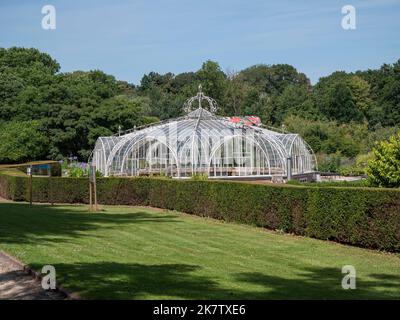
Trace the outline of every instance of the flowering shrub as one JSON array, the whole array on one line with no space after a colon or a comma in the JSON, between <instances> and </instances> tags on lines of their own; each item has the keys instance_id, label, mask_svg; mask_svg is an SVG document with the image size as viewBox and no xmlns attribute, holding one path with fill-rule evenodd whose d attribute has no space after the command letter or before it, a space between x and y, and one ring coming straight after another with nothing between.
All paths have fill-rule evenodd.
<instances>
[{"instance_id":1,"label":"flowering shrub","mask_svg":"<svg viewBox=\"0 0 400 320\"><path fill-rule=\"evenodd\" d=\"M66 164L64 165L63 176L68 177L78 178L87 177L89 176L89 166L87 163L83 162L72 162L74 163ZM100 171L96 170L96 177L101 177L102 173Z\"/></svg>"}]
</instances>

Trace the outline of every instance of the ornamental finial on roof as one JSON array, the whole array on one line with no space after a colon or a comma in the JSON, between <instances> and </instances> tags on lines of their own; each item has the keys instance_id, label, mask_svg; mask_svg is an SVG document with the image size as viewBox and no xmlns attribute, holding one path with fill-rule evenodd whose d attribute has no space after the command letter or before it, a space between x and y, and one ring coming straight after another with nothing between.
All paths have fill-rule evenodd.
<instances>
[{"instance_id":1,"label":"ornamental finial on roof","mask_svg":"<svg viewBox=\"0 0 400 320\"><path fill-rule=\"evenodd\" d=\"M213 98L207 96L206 97L202 91L202 86L200 83L198 87L198 92L195 96L188 99L184 104L184 109L185 113L188 113L194 110L193 103L194 101L198 101L198 108L203 108L202 103L203 100L206 100L208 104L208 108L206 109L212 113L216 113L218 109L218 106L216 102Z\"/></svg>"}]
</instances>

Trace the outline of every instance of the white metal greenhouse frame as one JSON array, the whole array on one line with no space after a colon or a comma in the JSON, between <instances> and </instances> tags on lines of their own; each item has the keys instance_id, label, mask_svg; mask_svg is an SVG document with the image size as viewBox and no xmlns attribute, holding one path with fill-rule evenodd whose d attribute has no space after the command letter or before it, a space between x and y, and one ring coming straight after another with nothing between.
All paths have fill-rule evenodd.
<instances>
[{"instance_id":1,"label":"white metal greenhouse frame","mask_svg":"<svg viewBox=\"0 0 400 320\"><path fill-rule=\"evenodd\" d=\"M214 100L204 95L200 88L199 93L194 97L188 100L185 105L186 116L131 130L120 136L99 137L93 150L91 162L105 176L164 175L177 178L184 178L199 174L205 174L211 178L238 177L247 178L280 176L289 178L293 175L315 172L316 168L316 158L308 144L298 134L285 134L277 132L255 125L250 125L241 123L237 124L224 117L216 116L217 106ZM202 106L202 102L207 102L208 111ZM199 104L193 109L193 103Z\"/></svg>"}]
</instances>

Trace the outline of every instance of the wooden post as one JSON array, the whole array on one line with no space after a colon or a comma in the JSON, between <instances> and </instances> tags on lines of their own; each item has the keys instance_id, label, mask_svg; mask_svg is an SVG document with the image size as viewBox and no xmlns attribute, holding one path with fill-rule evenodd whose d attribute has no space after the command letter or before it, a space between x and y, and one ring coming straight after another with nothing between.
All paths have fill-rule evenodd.
<instances>
[{"instance_id":1,"label":"wooden post","mask_svg":"<svg viewBox=\"0 0 400 320\"><path fill-rule=\"evenodd\" d=\"M92 183L93 182L89 181L89 195L90 211L94 210L93 209L92 194Z\"/></svg>"},{"instance_id":2,"label":"wooden post","mask_svg":"<svg viewBox=\"0 0 400 320\"><path fill-rule=\"evenodd\" d=\"M97 195L96 176L96 167L92 165L90 165L89 170L89 184L90 184L89 188L90 196L90 209L92 212L93 208L93 199L94 201L94 211L98 211Z\"/></svg>"},{"instance_id":3,"label":"wooden post","mask_svg":"<svg viewBox=\"0 0 400 320\"><path fill-rule=\"evenodd\" d=\"M97 192L96 179L93 184L94 198L95 207L95 211L98 211L97 195Z\"/></svg>"},{"instance_id":4,"label":"wooden post","mask_svg":"<svg viewBox=\"0 0 400 320\"><path fill-rule=\"evenodd\" d=\"M49 186L49 195L51 206L53 206L54 205L53 188L51 169L51 167L52 166L48 165L48 170Z\"/></svg>"},{"instance_id":5,"label":"wooden post","mask_svg":"<svg viewBox=\"0 0 400 320\"><path fill-rule=\"evenodd\" d=\"M53 177L49 176L49 195L51 206L53 206L54 205L53 196L52 178Z\"/></svg>"},{"instance_id":6,"label":"wooden post","mask_svg":"<svg viewBox=\"0 0 400 320\"><path fill-rule=\"evenodd\" d=\"M31 207L33 202L32 200L33 196L32 192L33 194L32 187L32 166L30 166L28 167L29 181L29 202Z\"/></svg>"}]
</instances>

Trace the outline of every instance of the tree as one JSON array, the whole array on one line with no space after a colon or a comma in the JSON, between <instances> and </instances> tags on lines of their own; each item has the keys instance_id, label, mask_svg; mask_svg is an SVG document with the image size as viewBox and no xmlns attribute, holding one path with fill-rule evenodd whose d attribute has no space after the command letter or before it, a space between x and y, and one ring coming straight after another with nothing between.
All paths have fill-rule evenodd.
<instances>
[{"instance_id":1,"label":"tree","mask_svg":"<svg viewBox=\"0 0 400 320\"><path fill-rule=\"evenodd\" d=\"M326 154L327 163L335 164L337 159L347 157L351 162L357 154L366 154L372 149L374 141L386 139L398 130L400 125L400 60L392 64L385 64L376 70L358 71L354 73L336 72L321 79L312 87L308 78L291 65L283 64L251 66L239 72L223 72L217 62L207 60L198 71L176 74L151 72L143 76L140 86L136 86L125 81L119 81L99 70L60 73L60 65L51 56L36 49L16 48L0 49L0 121L2 129L8 125L16 131L17 124L40 121L38 132L47 138L46 153L33 152L37 160L41 158L59 159L72 154L86 161L98 136L110 135L117 132L120 125L123 130L147 123L177 117L183 115L183 103L196 93L201 82L205 93L218 101L220 115L258 115L264 124L279 126L284 123L289 131L299 134L306 139L316 152ZM40 142L37 135L33 141Z\"/></svg>"},{"instance_id":2,"label":"tree","mask_svg":"<svg viewBox=\"0 0 400 320\"><path fill-rule=\"evenodd\" d=\"M175 94L182 94L189 88L193 88L194 90L196 89L196 85L198 82L198 77L196 73L194 72L185 72L175 76L171 81L171 91Z\"/></svg>"},{"instance_id":3,"label":"tree","mask_svg":"<svg viewBox=\"0 0 400 320\"><path fill-rule=\"evenodd\" d=\"M37 49L31 48L26 48L12 47L8 49L0 48L0 69L11 68L15 70L20 75L27 76L23 78L31 79L28 70L36 69L40 69L44 72L55 75L60 70L60 66L56 60L52 59L50 55L41 52Z\"/></svg>"},{"instance_id":4,"label":"tree","mask_svg":"<svg viewBox=\"0 0 400 320\"><path fill-rule=\"evenodd\" d=\"M400 187L400 131L398 134L390 137L389 140L379 142L373 150L374 159L370 160L366 171L372 184L377 186L384 187L396 187L396 188Z\"/></svg>"},{"instance_id":5,"label":"tree","mask_svg":"<svg viewBox=\"0 0 400 320\"><path fill-rule=\"evenodd\" d=\"M359 71L355 74L368 82L371 88L371 97L373 101L373 106L368 120L374 125L391 126L400 125L400 59L393 64L383 64L380 69L375 70Z\"/></svg>"},{"instance_id":6,"label":"tree","mask_svg":"<svg viewBox=\"0 0 400 320\"><path fill-rule=\"evenodd\" d=\"M6 70L7 71L0 72L0 119L7 120L11 120L15 115L16 105L15 101L17 96L24 90L24 84L22 79L15 75L10 71Z\"/></svg>"},{"instance_id":7,"label":"tree","mask_svg":"<svg viewBox=\"0 0 400 320\"><path fill-rule=\"evenodd\" d=\"M103 101L98 109L97 109L93 118L96 124L110 130L114 133L118 131L119 127L123 130L131 129L135 126L139 126L143 124L143 115L148 114L149 106L149 99L144 97L133 97L131 98L123 95L119 95Z\"/></svg>"},{"instance_id":8,"label":"tree","mask_svg":"<svg viewBox=\"0 0 400 320\"><path fill-rule=\"evenodd\" d=\"M241 77L243 81L252 87L256 87L259 91L270 95L282 93L285 88L289 85L296 85L308 87L311 87L309 79L302 73L299 73L293 66L285 64L267 65L262 64L252 66L240 72L239 76Z\"/></svg>"},{"instance_id":9,"label":"tree","mask_svg":"<svg viewBox=\"0 0 400 320\"><path fill-rule=\"evenodd\" d=\"M33 160L46 158L49 142L47 137L40 131L41 125L40 121L26 121L22 122L10 122L0 125L0 163L19 163Z\"/></svg>"},{"instance_id":10,"label":"tree","mask_svg":"<svg viewBox=\"0 0 400 320\"><path fill-rule=\"evenodd\" d=\"M264 122L274 125L280 125L289 110L297 107L307 100L308 96L311 92L311 87L309 79L303 73L299 73L294 67L286 64L266 65L261 64L252 66L240 72L237 78L248 88L246 96L243 100L243 110L250 110L252 114L260 116ZM307 109L311 107L310 103L301 106Z\"/></svg>"},{"instance_id":11,"label":"tree","mask_svg":"<svg viewBox=\"0 0 400 320\"><path fill-rule=\"evenodd\" d=\"M342 156L340 152L338 153L333 153L328 155L326 154L319 154L317 159L319 171L324 172L338 172L341 165L341 162Z\"/></svg>"},{"instance_id":12,"label":"tree","mask_svg":"<svg viewBox=\"0 0 400 320\"><path fill-rule=\"evenodd\" d=\"M213 61L208 60L203 64L201 68L197 73L198 80L202 85L204 93L209 96L215 99L220 106L222 106L223 100L225 93L227 79L225 73L221 69L218 63Z\"/></svg>"},{"instance_id":13,"label":"tree","mask_svg":"<svg viewBox=\"0 0 400 320\"><path fill-rule=\"evenodd\" d=\"M282 94L277 97L274 106L274 120L275 125L280 125L288 114L298 115L304 118L308 118L315 119L319 117L319 110L315 107L313 102L311 96L306 87L302 86L288 85L284 90Z\"/></svg>"},{"instance_id":14,"label":"tree","mask_svg":"<svg viewBox=\"0 0 400 320\"><path fill-rule=\"evenodd\" d=\"M373 102L371 98L371 88L369 83L360 77L356 75L351 77L348 83L352 93L357 109L363 113L364 115L368 115L372 106Z\"/></svg>"},{"instance_id":15,"label":"tree","mask_svg":"<svg viewBox=\"0 0 400 320\"><path fill-rule=\"evenodd\" d=\"M332 120L336 120L341 123L350 122L360 122L363 117L362 113L358 110L354 100L354 98L350 89L346 84L342 83L336 83L331 89L328 94L326 103L321 106L322 107L321 111L328 119Z\"/></svg>"},{"instance_id":16,"label":"tree","mask_svg":"<svg viewBox=\"0 0 400 320\"><path fill-rule=\"evenodd\" d=\"M386 83L382 89L382 95L379 99L383 107L383 111L385 116L385 124L390 125L400 125L400 59L390 68L390 75L388 78Z\"/></svg>"},{"instance_id":17,"label":"tree","mask_svg":"<svg viewBox=\"0 0 400 320\"><path fill-rule=\"evenodd\" d=\"M328 76L321 78L314 88L314 96L315 104L327 119L337 121L341 123L352 122L359 122L363 121L365 115L370 111L371 103L369 93L369 84L358 76L354 76L345 72L335 72Z\"/></svg>"},{"instance_id":18,"label":"tree","mask_svg":"<svg viewBox=\"0 0 400 320\"><path fill-rule=\"evenodd\" d=\"M260 104L261 96L260 92L254 88L250 88L246 94L242 103L242 108L241 108L243 115L261 115L262 111L262 104Z\"/></svg>"},{"instance_id":19,"label":"tree","mask_svg":"<svg viewBox=\"0 0 400 320\"><path fill-rule=\"evenodd\" d=\"M368 134L367 126L360 124L339 124L336 122L330 122L318 120L311 120L302 118L298 116L290 115L285 120L286 129L290 132L294 132L299 134L311 145L312 149L316 152L328 154L340 154L347 157L354 157L361 151L366 152L370 151L362 148L370 138Z\"/></svg>"},{"instance_id":20,"label":"tree","mask_svg":"<svg viewBox=\"0 0 400 320\"><path fill-rule=\"evenodd\" d=\"M349 86L342 84L337 84L334 89L331 95L331 111L330 109L331 115L336 113L336 119L340 122L361 122L363 118L362 112L357 108L356 101Z\"/></svg>"},{"instance_id":21,"label":"tree","mask_svg":"<svg viewBox=\"0 0 400 320\"><path fill-rule=\"evenodd\" d=\"M141 80L140 90L145 91L151 89L155 87L163 87L164 91L167 87L169 87L174 76L172 73L167 73L163 75L160 74L152 71L148 74L143 76Z\"/></svg>"},{"instance_id":22,"label":"tree","mask_svg":"<svg viewBox=\"0 0 400 320\"><path fill-rule=\"evenodd\" d=\"M243 105L245 98L251 88L245 84L241 79L236 72L230 70L227 74L227 81L224 99L223 109L221 113L228 116L239 115L243 115Z\"/></svg>"}]
</instances>

